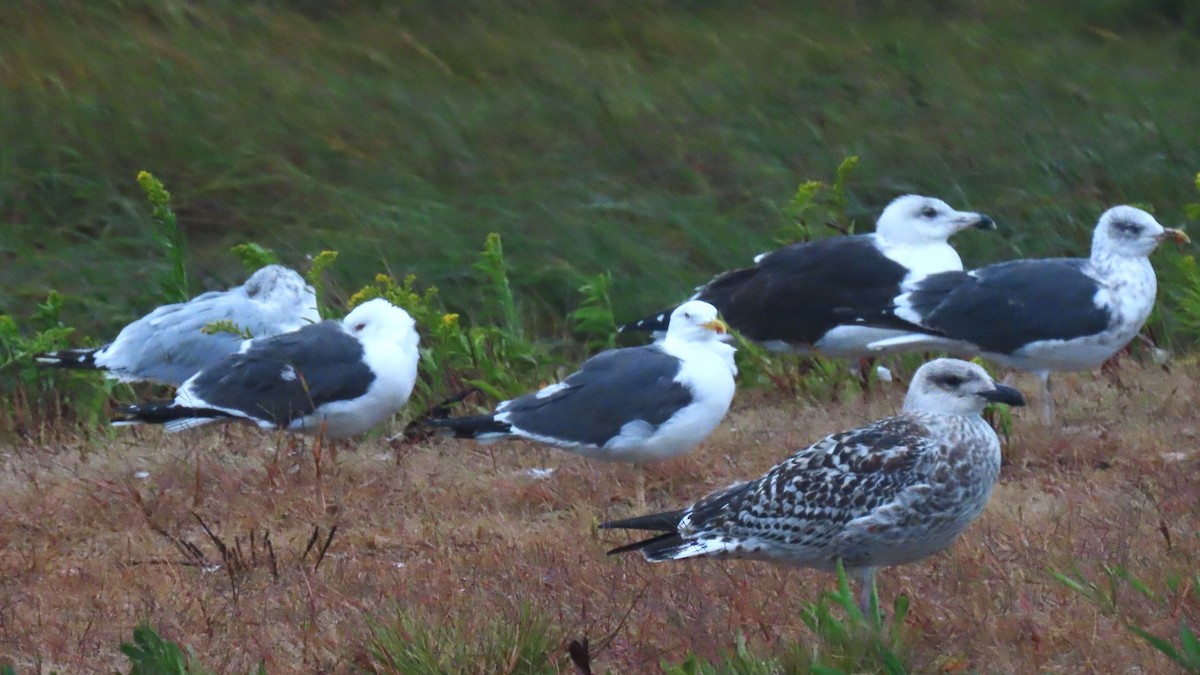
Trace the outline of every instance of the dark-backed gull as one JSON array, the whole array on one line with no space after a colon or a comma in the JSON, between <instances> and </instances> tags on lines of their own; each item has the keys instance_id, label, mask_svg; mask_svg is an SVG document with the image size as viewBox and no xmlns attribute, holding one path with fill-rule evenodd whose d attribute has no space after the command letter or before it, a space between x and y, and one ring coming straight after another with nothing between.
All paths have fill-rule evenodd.
<instances>
[{"instance_id":1,"label":"dark-backed gull","mask_svg":"<svg viewBox=\"0 0 1200 675\"><path fill-rule=\"evenodd\" d=\"M238 419L252 421L261 427L311 433L321 431L327 439L359 435L393 414L408 400L416 379L419 337L409 313L379 298L356 307L340 322L329 320L280 335L247 341L242 351L228 356L189 379L179 388L174 401L134 405L119 411L124 416L113 421L114 425L147 423L164 424L168 431L178 431L218 420Z\"/></svg>"},{"instance_id":2,"label":"dark-backed gull","mask_svg":"<svg viewBox=\"0 0 1200 675\"><path fill-rule=\"evenodd\" d=\"M111 343L98 348L62 350L36 356L37 363L53 367L99 370L121 381L151 381L176 387L201 370L240 348L244 337L226 331L204 332L205 327L224 320L255 337L264 337L292 331L320 320L314 291L298 273L279 265L268 265L255 272L243 285L228 290L204 293L187 302L163 306L124 327Z\"/></svg>"},{"instance_id":3,"label":"dark-backed gull","mask_svg":"<svg viewBox=\"0 0 1200 675\"><path fill-rule=\"evenodd\" d=\"M730 326L746 337L777 351L808 352L814 349L828 356L853 357L868 355L866 345L897 332L848 324L835 310L842 307L881 308L890 304L899 291L902 282L936 272L964 269L960 257L947 241L951 235L968 228L995 229L994 222L984 214L956 211L940 199L907 194L892 201L877 220L875 233L830 238L792 245L755 257L755 266L726 272L699 288L692 298L714 304ZM624 325L620 330L662 331L667 316L667 312Z\"/></svg>"},{"instance_id":4,"label":"dark-backed gull","mask_svg":"<svg viewBox=\"0 0 1200 675\"><path fill-rule=\"evenodd\" d=\"M589 458L636 463L670 458L687 452L704 440L717 426L726 413L735 391L734 347L723 342L728 329L711 304L691 300L674 309L664 338L650 345L605 351L585 361L577 372L558 383L501 404L489 415L429 420L429 424L452 429L457 436L485 441L511 437L519 437L557 446ZM644 501L643 487L639 481L639 501Z\"/></svg>"},{"instance_id":5,"label":"dark-backed gull","mask_svg":"<svg viewBox=\"0 0 1200 675\"><path fill-rule=\"evenodd\" d=\"M863 580L860 598L865 610L877 568L917 561L947 547L983 511L1000 470L1000 444L994 430L979 414L989 402L1024 405L1019 391L993 382L981 366L960 360L940 359L924 364L914 375L901 414L857 429L831 435L791 456L760 478L718 490L685 509L601 524L601 528L649 530L663 534L611 550L610 554L636 550L652 562L698 557L748 558L832 571L840 559L847 570L859 570Z\"/></svg>"},{"instance_id":6,"label":"dark-backed gull","mask_svg":"<svg viewBox=\"0 0 1200 675\"><path fill-rule=\"evenodd\" d=\"M1001 366L1038 373L1043 383L1043 420L1053 421L1053 403L1049 386L1050 372L1095 369L1123 348L1136 336L1152 311L1157 292L1156 276L1147 256L1167 237L1184 244L1189 241L1183 231L1163 228L1148 212L1129 206L1116 206L1103 213L1094 231L1090 259L1015 260L966 272L945 272L908 283L892 309L884 310L884 326L891 318L924 333L910 333L871 344L872 348L918 350L941 348L960 355L979 353Z\"/></svg>"}]
</instances>

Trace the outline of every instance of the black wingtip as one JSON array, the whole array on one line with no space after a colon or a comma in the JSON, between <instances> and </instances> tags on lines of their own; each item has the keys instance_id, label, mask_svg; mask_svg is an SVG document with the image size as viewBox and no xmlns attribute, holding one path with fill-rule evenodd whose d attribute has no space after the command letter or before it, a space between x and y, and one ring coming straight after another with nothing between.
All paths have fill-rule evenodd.
<instances>
[{"instance_id":1,"label":"black wingtip","mask_svg":"<svg viewBox=\"0 0 1200 675\"><path fill-rule=\"evenodd\" d=\"M495 420L491 414L475 416L452 418L434 418L423 421L425 426L446 429L453 432L455 438L474 439L487 434L506 434L511 432L511 425Z\"/></svg>"},{"instance_id":2,"label":"black wingtip","mask_svg":"<svg viewBox=\"0 0 1200 675\"><path fill-rule=\"evenodd\" d=\"M617 333L634 332L639 332L646 333L664 331L668 328L670 315L674 311L674 307L650 316L631 322L623 324L617 328Z\"/></svg>"},{"instance_id":3,"label":"black wingtip","mask_svg":"<svg viewBox=\"0 0 1200 675\"><path fill-rule=\"evenodd\" d=\"M40 366L54 368L92 370L99 369L95 362L95 354L99 349L66 349L53 352L40 353L33 356L34 361Z\"/></svg>"},{"instance_id":4,"label":"black wingtip","mask_svg":"<svg viewBox=\"0 0 1200 675\"><path fill-rule=\"evenodd\" d=\"M618 555L629 552L638 551L644 551L648 549L656 548L669 542L672 547L682 542L682 539L677 532L666 532L659 535L622 546L611 549L605 555Z\"/></svg>"}]
</instances>

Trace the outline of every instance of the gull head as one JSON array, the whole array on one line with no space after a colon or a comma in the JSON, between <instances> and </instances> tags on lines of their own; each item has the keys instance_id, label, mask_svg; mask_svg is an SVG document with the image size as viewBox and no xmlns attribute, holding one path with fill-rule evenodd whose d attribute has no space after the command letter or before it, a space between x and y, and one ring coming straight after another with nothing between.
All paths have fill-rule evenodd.
<instances>
[{"instance_id":1,"label":"gull head","mask_svg":"<svg viewBox=\"0 0 1200 675\"><path fill-rule=\"evenodd\" d=\"M1145 211L1128 205L1111 207L1101 216L1095 230L1092 245L1092 255L1104 254L1135 258L1147 257L1166 238L1181 244L1190 243L1190 239L1182 230L1166 228L1159 224L1152 215Z\"/></svg>"},{"instance_id":2,"label":"gull head","mask_svg":"<svg viewBox=\"0 0 1200 675\"><path fill-rule=\"evenodd\" d=\"M981 366L963 360L943 358L928 362L917 370L910 385L904 405L904 412L928 412L961 415L977 415L990 403L1004 403L1015 406L1022 406L1026 403L1020 392L1014 388L996 384Z\"/></svg>"},{"instance_id":3,"label":"gull head","mask_svg":"<svg viewBox=\"0 0 1200 675\"><path fill-rule=\"evenodd\" d=\"M995 222L989 217L979 213L955 210L945 202L936 198L916 195L904 195L893 200L884 210L876 223L876 233L885 242L897 245L915 245L944 243L954 234L968 228L995 229Z\"/></svg>"},{"instance_id":4,"label":"gull head","mask_svg":"<svg viewBox=\"0 0 1200 675\"><path fill-rule=\"evenodd\" d=\"M682 304L675 309L670 316L666 337L693 342L714 341L724 341L728 336L729 329L726 323L719 319L717 309L711 304L701 301L690 301Z\"/></svg>"},{"instance_id":5,"label":"gull head","mask_svg":"<svg viewBox=\"0 0 1200 675\"><path fill-rule=\"evenodd\" d=\"M381 298L377 298L356 306L341 322L345 330L363 342L370 341L390 342L406 348L416 349L419 339L413 318L404 310Z\"/></svg>"}]
</instances>

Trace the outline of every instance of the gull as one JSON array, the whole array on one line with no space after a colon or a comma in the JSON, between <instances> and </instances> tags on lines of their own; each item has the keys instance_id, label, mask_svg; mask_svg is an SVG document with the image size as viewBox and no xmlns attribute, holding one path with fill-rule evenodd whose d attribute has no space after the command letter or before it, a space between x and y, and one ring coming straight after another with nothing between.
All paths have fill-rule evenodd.
<instances>
[{"instance_id":1,"label":"gull","mask_svg":"<svg viewBox=\"0 0 1200 675\"><path fill-rule=\"evenodd\" d=\"M871 355L868 343L898 334L894 331L849 324L836 310L846 307L881 308L891 304L902 284L935 272L964 269L960 258L947 239L966 228L996 229L992 219L980 213L957 211L940 199L907 194L892 201L878 219L875 233L835 237L790 245L754 258L755 266L722 273L698 289L691 299L713 304L732 328L772 350L805 353L816 351L832 357L859 357ZM670 310L621 326L620 331L662 331Z\"/></svg>"},{"instance_id":2,"label":"gull","mask_svg":"<svg viewBox=\"0 0 1200 675\"><path fill-rule=\"evenodd\" d=\"M799 451L758 478L716 491L684 509L604 523L600 528L645 530L661 533L647 539L613 549L609 554L638 551L650 562L702 557L746 558L829 571L835 570L838 562L861 575L860 605L867 611L877 569L917 561L946 548L982 513L1001 468L1000 442L980 413L991 402L1021 405L1025 402L1017 389L995 384L980 365L953 359L937 359L922 366L914 375L901 413L863 427L831 435Z\"/></svg>"},{"instance_id":3,"label":"gull","mask_svg":"<svg viewBox=\"0 0 1200 675\"><path fill-rule=\"evenodd\" d=\"M911 332L871 343L871 347L885 351L943 349L959 355L979 354L1001 366L1036 373L1043 383L1042 418L1047 425L1055 418L1049 378L1051 372L1095 369L1122 349L1137 335L1153 309L1157 288L1156 276L1148 257L1165 238L1189 244L1188 236L1180 230L1164 228L1147 212L1131 206L1116 206L1103 213L1094 230L1090 258L1015 260L970 271L935 274L908 284L891 306L874 315L859 316L864 323L908 328Z\"/></svg>"},{"instance_id":4,"label":"gull","mask_svg":"<svg viewBox=\"0 0 1200 675\"><path fill-rule=\"evenodd\" d=\"M452 429L457 437L488 441L516 437L556 446L592 459L635 463L639 465L638 501L644 504L644 476L639 467L643 462L667 459L687 452L704 440L718 425L729 408L735 389L734 347L723 342L728 330L711 303L691 300L674 309L664 338L650 345L605 351L585 361L577 372L538 391L499 404L494 411L486 415L429 420L430 425Z\"/></svg>"},{"instance_id":5,"label":"gull","mask_svg":"<svg viewBox=\"0 0 1200 675\"><path fill-rule=\"evenodd\" d=\"M264 428L314 434L320 431L325 438L340 438L359 435L391 416L408 401L416 380L419 338L410 314L382 299L373 299L358 306L340 322L329 320L309 325L289 333L246 341L241 351L228 356L191 377L179 388L173 401L152 402L123 408L112 424L119 426L145 423L163 424L170 433L217 421L246 420Z\"/></svg>"},{"instance_id":6,"label":"gull","mask_svg":"<svg viewBox=\"0 0 1200 675\"><path fill-rule=\"evenodd\" d=\"M320 321L314 290L295 271L279 265L268 265L253 273L243 285L228 290L204 293L187 302L162 306L124 327L113 341L101 347L63 350L37 355L35 360L43 366L104 371L108 377L127 382L147 381L178 386L204 368L237 351L245 337L221 330L206 333L205 328L218 322L229 322L254 337L264 337L289 332Z\"/></svg>"}]
</instances>

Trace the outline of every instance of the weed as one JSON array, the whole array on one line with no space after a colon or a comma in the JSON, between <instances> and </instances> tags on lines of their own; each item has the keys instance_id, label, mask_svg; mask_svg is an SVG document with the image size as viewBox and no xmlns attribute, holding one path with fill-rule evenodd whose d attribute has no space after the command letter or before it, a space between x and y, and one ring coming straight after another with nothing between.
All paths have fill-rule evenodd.
<instances>
[{"instance_id":1,"label":"weed","mask_svg":"<svg viewBox=\"0 0 1200 675\"><path fill-rule=\"evenodd\" d=\"M1092 581L1076 568L1069 574L1051 571L1051 577L1098 607L1102 613L1119 618L1127 629L1172 661L1187 673L1200 674L1200 641L1195 630L1184 616L1180 616L1178 624L1177 644L1168 637L1157 635L1138 623L1137 619L1127 616L1120 604L1120 593L1127 587L1149 602L1163 614L1178 615L1180 604L1189 603L1200 608L1200 574L1193 574L1183 583L1177 583L1178 575L1172 577L1177 581L1169 581L1167 591L1157 593L1122 566L1104 563L1100 566L1104 577L1102 582Z\"/></svg>"},{"instance_id":2,"label":"weed","mask_svg":"<svg viewBox=\"0 0 1200 675\"><path fill-rule=\"evenodd\" d=\"M575 334L585 339L588 351L597 351L614 347L616 338L616 328L610 295L613 281L611 273L607 271L592 277L588 277L578 289L583 298L579 307L568 314Z\"/></svg>"},{"instance_id":3,"label":"weed","mask_svg":"<svg viewBox=\"0 0 1200 675\"><path fill-rule=\"evenodd\" d=\"M884 673L888 675L902 675L907 672L906 661L907 646L904 641L904 623L908 608L908 597L901 595L894 601L891 619L886 619L879 606L875 589L871 589L871 610L864 615L851 588L843 566L838 562L838 590L825 592L817 600L800 607L800 618L816 639L812 645L796 644L780 656L761 657L753 655L747 646L745 637L739 633L734 653L714 663L693 654L679 664L660 664L665 675L765 675L811 673L815 675L843 675L851 673Z\"/></svg>"},{"instance_id":4,"label":"weed","mask_svg":"<svg viewBox=\"0 0 1200 675\"><path fill-rule=\"evenodd\" d=\"M549 621L523 604L515 617L498 617L449 620L443 617L423 616L411 611L404 611L389 625L376 627L369 645L370 663L364 668L367 672L380 674L391 673L410 675L442 675L451 673L525 675L553 675L564 672L559 640L551 636Z\"/></svg>"},{"instance_id":5,"label":"weed","mask_svg":"<svg viewBox=\"0 0 1200 675\"><path fill-rule=\"evenodd\" d=\"M280 259L275 251L253 242L246 242L232 247L231 252L239 259L250 273L268 265L280 263Z\"/></svg>"},{"instance_id":6,"label":"weed","mask_svg":"<svg viewBox=\"0 0 1200 675\"><path fill-rule=\"evenodd\" d=\"M157 227L155 239L167 254L169 269L160 281L160 288L163 300L167 303L186 302L191 296L186 268L186 255L184 238L179 229L176 216L170 204L170 193L166 190L161 181L147 171L140 171L137 176L137 180L145 192L152 207L152 217Z\"/></svg>"},{"instance_id":7,"label":"weed","mask_svg":"<svg viewBox=\"0 0 1200 675\"><path fill-rule=\"evenodd\" d=\"M489 235L475 269L481 273L484 292L496 301L497 323L488 324L486 314L473 325L464 325L459 315L446 310L435 287L418 290L416 276L409 275L399 282L385 274L377 275L374 285L363 288L350 298L351 307L371 298L382 297L410 312L421 331L420 368L421 372L414 398L427 407L465 388L478 388L494 401L510 398L524 392L546 375L553 362L545 345L527 339L511 294L499 235Z\"/></svg>"},{"instance_id":8,"label":"weed","mask_svg":"<svg viewBox=\"0 0 1200 675\"><path fill-rule=\"evenodd\" d=\"M119 650L130 660L129 675L205 675L215 672L200 664L189 648L186 653L177 643L164 639L147 623L141 623L134 629L132 642L122 643ZM265 663L260 663L254 675L266 675Z\"/></svg>"}]
</instances>

